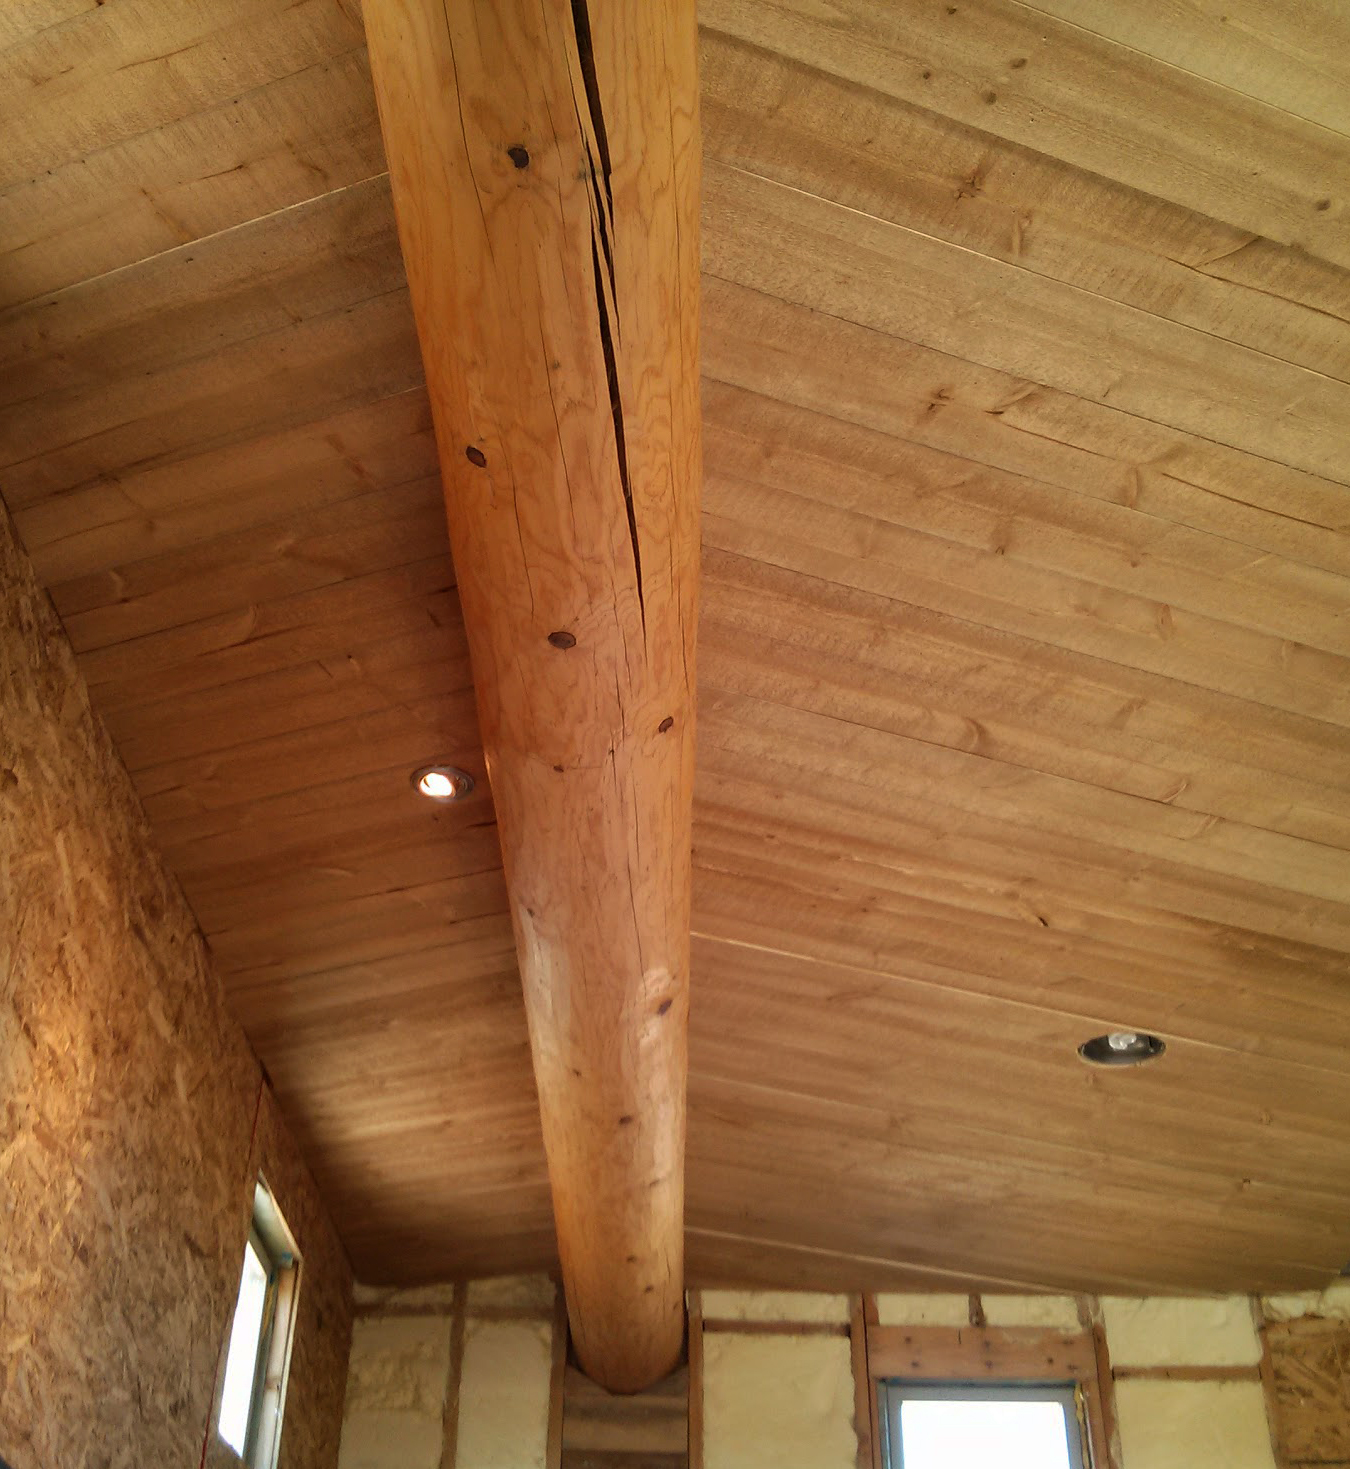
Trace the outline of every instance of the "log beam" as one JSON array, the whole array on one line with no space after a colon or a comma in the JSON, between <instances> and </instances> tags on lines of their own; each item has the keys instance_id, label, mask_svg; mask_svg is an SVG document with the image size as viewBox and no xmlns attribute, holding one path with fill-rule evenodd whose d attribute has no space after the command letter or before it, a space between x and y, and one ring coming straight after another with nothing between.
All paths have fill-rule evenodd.
<instances>
[{"instance_id":1,"label":"log beam","mask_svg":"<svg viewBox=\"0 0 1350 1469\"><path fill-rule=\"evenodd\" d=\"M522 974L572 1337L586 1371L610 1390L640 1390L676 1364L683 1330L683 1217L695 619L699 501L697 36L693 0L366 0L364 11L398 224L426 370Z\"/></svg>"}]
</instances>

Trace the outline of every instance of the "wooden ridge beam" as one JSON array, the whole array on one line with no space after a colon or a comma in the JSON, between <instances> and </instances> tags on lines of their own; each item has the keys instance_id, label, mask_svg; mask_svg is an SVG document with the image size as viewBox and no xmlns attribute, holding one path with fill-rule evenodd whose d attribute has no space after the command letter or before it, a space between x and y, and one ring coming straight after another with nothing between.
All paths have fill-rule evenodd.
<instances>
[{"instance_id":1,"label":"wooden ridge beam","mask_svg":"<svg viewBox=\"0 0 1350 1469\"><path fill-rule=\"evenodd\" d=\"M699 500L697 31L693 0L366 0L365 18L394 199L440 451L451 533L520 960L572 1335L583 1368L609 1390L638 1391L671 1370L683 1332L683 1214L695 624Z\"/></svg>"}]
</instances>

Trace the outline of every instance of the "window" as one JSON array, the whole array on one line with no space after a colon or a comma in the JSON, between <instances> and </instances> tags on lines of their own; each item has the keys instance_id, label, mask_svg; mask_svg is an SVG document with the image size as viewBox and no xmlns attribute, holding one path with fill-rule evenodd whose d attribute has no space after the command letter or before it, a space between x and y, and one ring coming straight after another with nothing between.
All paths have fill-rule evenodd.
<instances>
[{"instance_id":1,"label":"window","mask_svg":"<svg viewBox=\"0 0 1350 1469\"><path fill-rule=\"evenodd\" d=\"M880 1385L884 1453L888 1469L998 1469L1087 1469L1079 1396L1075 1385L974 1385L891 1382Z\"/></svg>"},{"instance_id":2,"label":"window","mask_svg":"<svg viewBox=\"0 0 1350 1469\"><path fill-rule=\"evenodd\" d=\"M246 1246L225 1366L218 1424L219 1435L251 1469L273 1469L277 1457L298 1286L299 1258L293 1240L263 1179L257 1180L252 1226Z\"/></svg>"}]
</instances>

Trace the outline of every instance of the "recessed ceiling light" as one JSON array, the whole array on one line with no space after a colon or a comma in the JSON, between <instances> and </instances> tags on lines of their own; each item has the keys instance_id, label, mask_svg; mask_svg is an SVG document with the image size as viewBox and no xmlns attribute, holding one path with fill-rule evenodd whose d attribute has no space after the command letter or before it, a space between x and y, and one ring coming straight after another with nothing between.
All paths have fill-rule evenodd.
<instances>
[{"instance_id":1,"label":"recessed ceiling light","mask_svg":"<svg viewBox=\"0 0 1350 1469\"><path fill-rule=\"evenodd\" d=\"M1090 1064L1101 1066L1124 1066L1137 1065L1161 1056L1167 1047L1158 1036L1136 1031L1114 1031L1089 1040L1078 1048L1078 1054Z\"/></svg>"},{"instance_id":2,"label":"recessed ceiling light","mask_svg":"<svg viewBox=\"0 0 1350 1469\"><path fill-rule=\"evenodd\" d=\"M461 800L472 793L475 783L471 775L459 768L447 765L433 765L420 768L412 774L412 784L420 794L434 801L445 803Z\"/></svg>"}]
</instances>

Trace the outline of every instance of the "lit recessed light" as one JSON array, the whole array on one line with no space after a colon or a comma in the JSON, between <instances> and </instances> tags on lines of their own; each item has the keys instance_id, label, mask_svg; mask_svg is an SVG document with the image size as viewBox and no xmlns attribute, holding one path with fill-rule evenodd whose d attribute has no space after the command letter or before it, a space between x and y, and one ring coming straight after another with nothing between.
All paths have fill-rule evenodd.
<instances>
[{"instance_id":1,"label":"lit recessed light","mask_svg":"<svg viewBox=\"0 0 1350 1469\"><path fill-rule=\"evenodd\" d=\"M1136 1031L1114 1031L1089 1040L1078 1048L1079 1055L1090 1064L1102 1066L1124 1066L1137 1065L1161 1056L1167 1047L1158 1036Z\"/></svg>"},{"instance_id":2,"label":"lit recessed light","mask_svg":"<svg viewBox=\"0 0 1350 1469\"><path fill-rule=\"evenodd\" d=\"M449 802L461 800L471 794L475 784L472 776L458 768L446 765L433 765L420 768L412 775L412 784L421 795L438 802Z\"/></svg>"}]
</instances>

